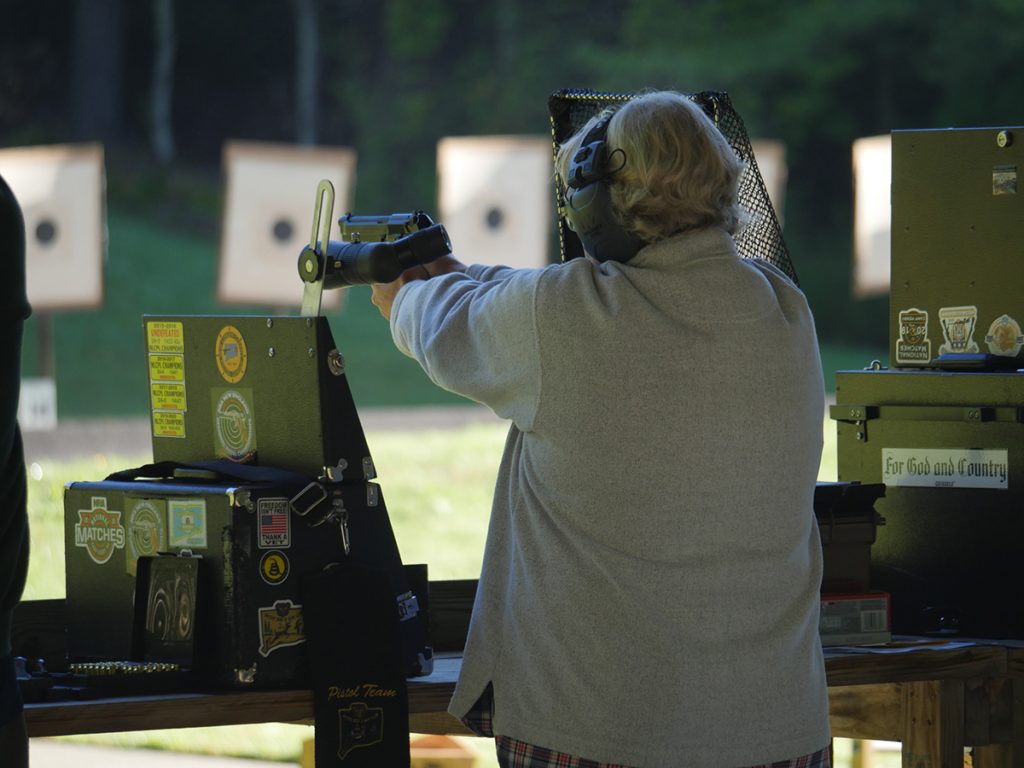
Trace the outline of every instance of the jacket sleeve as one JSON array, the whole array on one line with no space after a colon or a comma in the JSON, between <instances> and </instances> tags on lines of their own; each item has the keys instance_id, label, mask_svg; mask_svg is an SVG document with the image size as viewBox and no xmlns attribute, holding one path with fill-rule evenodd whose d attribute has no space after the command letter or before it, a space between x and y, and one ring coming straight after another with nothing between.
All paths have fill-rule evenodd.
<instances>
[{"instance_id":1,"label":"jacket sleeve","mask_svg":"<svg viewBox=\"0 0 1024 768\"><path fill-rule=\"evenodd\" d=\"M506 270L498 279L478 280L469 273L451 274L424 281L412 281L400 289L392 306L391 321L392 336L399 350L416 360L436 385L490 407L500 417L511 419L520 429L530 430L536 412L541 388L536 315L536 292L544 270Z\"/></svg>"}]
</instances>

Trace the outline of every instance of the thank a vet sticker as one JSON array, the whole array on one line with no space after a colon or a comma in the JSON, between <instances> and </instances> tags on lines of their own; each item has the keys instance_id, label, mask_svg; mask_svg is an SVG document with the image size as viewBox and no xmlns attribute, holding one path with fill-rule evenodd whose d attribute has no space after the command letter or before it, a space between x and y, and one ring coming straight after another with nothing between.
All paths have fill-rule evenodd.
<instances>
[{"instance_id":1,"label":"thank a vet sticker","mask_svg":"<svg viewBox=\"0 0 1024 768\"><path fill-rule=\"evenodd\" d=\"M283 647L294 646L305 642L303 617L301 605L296 605L290 600L281 600L268 607L260 607L258 611L260 642L259 653L265 658L273 651Z\"/></svg>"},{"instance_id":2,"label":"thank a vet sticker","mask_svg":"<svg viewBox=\"0 0 1024 768\"><path fill-rule=\"evenodd\" d=\"M939 309L938 316L944 339L944 343L939 347L939 354L960 353L977 353L979 348L973 337L977 321L978 311L975 306L960 306L958 307L947 307Z\"/></svg>"},{"instance_id":3,"label":"thank a vet sticker","mask_svg":"<svg viewBox=\"0 0 1024 768\"><path fill-rule=\"evenodd\" d=\"M172 548L207 548L207 522L206 503L204 499L170 499L168 503L169 526L170 530L169 543Z\"/></svg>"},{"instance_id":4,"label":"thank a vet sticker","mask_svg":"<svg viewBox=\"0 0 1024 768\"><path fill-rule=\"evenodd\" d=\"M75 546L85 548L91 559L96 563L101 565L108 562L116 549L123 549L125 545L125 530L121 522L121 512L107 509L108 503L106 497L91 497L90 510L77 510L78 520L74 527Z\"/></svg>"},{"instance_id":5,"label":"thank a vet sticker","mask_svg":"<svg viewBox=\"0 0 1024 768\"><path fill-rule=\"evenodd\" d=\"M991 353L998 356L1015 357L1024 345L1024 337L1020 326L1014 318L1004 314L991 324L985 336L985 341Z\"/></svg>"},{"instance_id":6,"label":"thank a vet sticker","mask_svg":"<svg viewBox=\"0 0 1024 768\"><path fill-rule=\"evenodd\" d=\"M256 449L256 437L252 389L232 389L222 390L214 389L212 393L213 404L214 442L215 456L238 462L246 462L254 456Z\"/></svg>"},{"instance_id":7,"label":"thank a vet sticker","mask_svg":"<svg viewBox=\"0 0 1024 768\"><path fill-rule=\"evenodd\" d=\"M154 556L167 549L167 531L165 501L158 499L135 500L127 516L127 530L126 534L127 546L126 569L131 576L135 576L138 558Z\"/></svg>"},{"instance_id":8,"label":"thank a vet sticker","mask_svg":"<svg viewBox=\"0 0 1024 768\"><path fill-rule=\"evenodd\" d=\"M258 548L263 549L277 549L290 547L290 506L288 498L263 498L258 501Z\"/></svg>"},{"instance_id":9,"label":"thank a vet sticker","mask_svg":"<svg viewBox=\"0 0 1024 768\"><path fill-rule=\"evenodd\" d=\"M917 308L910 308L899 312L899 337L896 343L896 364L913 363L923 364L931 361L931 342L928 337L928 312Z\"/></svg>"}]
</instances>

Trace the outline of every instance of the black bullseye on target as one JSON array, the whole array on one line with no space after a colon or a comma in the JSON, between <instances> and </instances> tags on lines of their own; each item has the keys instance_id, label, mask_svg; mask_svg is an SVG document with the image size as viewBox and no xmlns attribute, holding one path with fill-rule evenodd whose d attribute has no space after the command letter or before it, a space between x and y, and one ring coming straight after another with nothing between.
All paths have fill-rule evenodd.
<instances>
[{"instance_id":1,"label":"black bullseye on target","mask_svg":"<svg viewBox=\"0 0 1024 768\"><path fill-rule=\"evenodd\" d=\"M490 265L502 265L518 268L536 268L548 264L550 217L549 205L552 193L552 146L549 138L540 136L485 136L481 137L447 137L439 140L437 153L439 217L449 234L456 258L465 253L474 261Z\"/></svg>"},{"instance_id":2,"label":"black bullseye on target","mask_svg":"<svg viewBox=\"0 0 1024 768\"><path fill-rule=\"evenodd\" d=\"M51 244L57 238L57 225L52 219L43 219L36 227L36 238L39 243L45 245Z\"/></svg>"},{"instance_id":3,"label":"black bullseye on target","mask_svg":"<svg viewBox=\"0 0 1024 768\"><path fill-rule=\"evenodd\" d=\"M272 228L272 233L275 240L279 241L288 242L292 240L294 228L290 220L286 219L278 219L274 224Z\"/></svg>"},{"instance_id":4,"label":"black bullseye on target","mask_svg":"<svg viewBox=\"0 0 1024 768\"><path fill-rule=\"evenodd\" d=\"M503 223L504 216L500 208L494 207L487 211L485 219L486 224L489 229L494 230L500 229Z\"/></svg>"}]
</instances>

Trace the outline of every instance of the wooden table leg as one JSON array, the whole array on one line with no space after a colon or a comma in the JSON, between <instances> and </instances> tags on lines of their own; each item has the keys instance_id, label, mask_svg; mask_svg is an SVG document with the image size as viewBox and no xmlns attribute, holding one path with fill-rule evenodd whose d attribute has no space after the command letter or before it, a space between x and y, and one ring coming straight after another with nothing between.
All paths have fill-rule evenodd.
<instances>
[{"instance_id":1,"label":"wooden table leg","mask_svg":"<svg viewBox=\"0 0 1024 768\"><path fill-rule=\"evenodd\" d=\"M909 682L904 684L902 758L903 768L964 768L964 684L962 680L949 679L940 681Z\"/></svg>"}]
</instances>

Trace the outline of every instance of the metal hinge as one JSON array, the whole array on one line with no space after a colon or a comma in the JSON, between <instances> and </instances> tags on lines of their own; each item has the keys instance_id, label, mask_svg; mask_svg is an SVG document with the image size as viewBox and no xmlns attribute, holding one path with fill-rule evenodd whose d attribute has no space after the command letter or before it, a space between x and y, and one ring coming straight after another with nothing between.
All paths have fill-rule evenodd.
<instances>
[{"instance_id":1,"label":"metal hinge","mask_svg":"<svg viewBox=\"0 0 1024 768\"><path fill-rule=\"evenodd\" d=\"M855 436L857 441L866 442L868 438L867 422L878 417L878 407L862 405L837 405L830 406L829 412L830 418L838 422L851 423L855 428Z\"/></svg>"}]
</instances>

